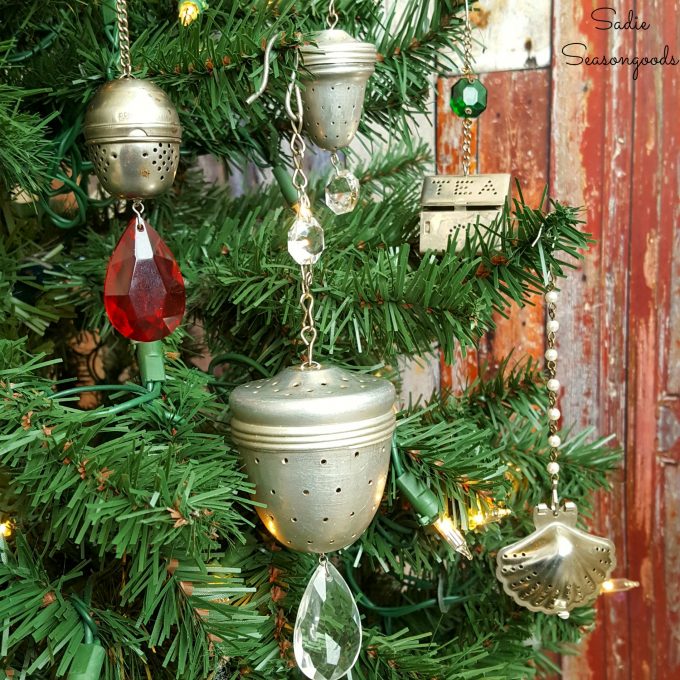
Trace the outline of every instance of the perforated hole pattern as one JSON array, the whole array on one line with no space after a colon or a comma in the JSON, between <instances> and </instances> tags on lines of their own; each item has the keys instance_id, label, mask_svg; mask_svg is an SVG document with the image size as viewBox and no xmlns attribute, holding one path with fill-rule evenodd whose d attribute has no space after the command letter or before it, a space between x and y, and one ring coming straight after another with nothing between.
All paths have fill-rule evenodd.
<instances>
[{"instance_id":1,"label":"perforated hole pattern","mask_svg":"<svg viewBox=\"0 0 680 680\"><path fill-rule=\"evenodd\" d=\"M162 182L166 180L172 181L176 173L179 160L179 145L166 142L137 142L106 144L90 144L90 156L95 168L97 175L104 184L112 181L111 170L120 164L123 154L128 167L133 159L138 160L140 171L137 176L147 177L143 171L147 168L151 160L151 173L155 175L154 180Z\"/></svg>"},{"instance_id":2,"label":"perforated hole pattern","mask_svg":"<svg viewBox=\"0 0 680 680\"><path fill-rule=\"evenodd\" d=\"M349 389L353 391L370 389L375 383L383 382L380 378L362 374L349 377L342 377L338 379L334 376L329 376L327 380L313 383L301 379L264 381L254 385L250 390L250 394L264 397L270 395L277 395L281 397L296 397L301 398L319 396L342 395Z\"/></svg>"},{"instance_id":3,"label":"perforated hole pattern","mask_svg":"<svg viewBox=\"0 0 680 680\"><path fill-rule=\"evenodd\" d=\"M461 196L498 196L498 191L494 182L488 178L482 185L478 178L470 178L458 177L454 179L444 178L431 178L436 188L436 195L440 197L444 189L449 190L449 186L453 183L451 191L454 195Z\"/></svg>"},{"instance_id":4,"label":"perforated hole pattern","mask_svg":"<svg viewBox=\"0 0 680 680\"><path fill-rule=\"evenodd\" d=\"M345 475L343 482L333 484L329 492L338 499L339 504L329 503L325 492L305 484L289 485L273 470L271 476L263 469L267 482L262 481L259 475L250 470L251 480L256 482L259 492L255 497L267 504L266 517L278 527L287 544L293 544L288 536L292 530L295 545L305 544L315 550L319 542L319 536L323 536L322 542L330 545L356 539L377 509L386 479L386 469L367 467L361 464L354 479ZM313 474L316 480L328 466L329 457L341 453L337 450L316 454L295 454L303 459L300 467L311 473L310 466L318 466L318 473ZM347 449L342 453L358 463L367 455L371 459L377 455L382 458L388 455L387 444ZM278 465L288 467L293 461L289 456L265 454L248 457L257 469L265 465ZM340 499L349 491L349 505ZM300 482L300 474L295 474L293 478ZM324 495L323 502L319 502L319 493ZM320 512L321 508L326 509L325 513ZM277 501L281 494L283 500ZM371 468L372 474L366 474Z\"/></svg>"},{"instance_id":5,"label":"perforated hole pattern","mask_svg":"<svg viewBox=\"0 0 680 680\"><path fill-rule=\"evenodd\" d=\"M305 127L309 135L323 148L329 148L334 146L343 147L348 143L356 132L359 124L362 111L365 91L365 85L355 83L339 84L331 85L326 84L311 86L305 96Z\"/></svg>"}]
</instances>

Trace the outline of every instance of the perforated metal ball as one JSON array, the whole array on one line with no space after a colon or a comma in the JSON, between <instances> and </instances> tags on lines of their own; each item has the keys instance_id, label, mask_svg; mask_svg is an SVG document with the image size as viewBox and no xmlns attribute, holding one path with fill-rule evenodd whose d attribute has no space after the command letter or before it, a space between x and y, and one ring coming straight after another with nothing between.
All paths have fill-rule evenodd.
<instances>
[{"instance_id":1,"label":"perforated metal ball","mask_svg":"<svg viewBox=\"0 0 680 680\"><path fill-rule=\"evenodd\" d=\"M379 506L387 479L391 440L395 427L395 389L388 380L357 374L329 365L316 369L288 368L272 378L249 383L233 390L230 401L232 412L232 437L241 455L246 470L256 489L254 500L267 505L256 509L268 530L285 546L299 551L321 553L342 549L356 541L369 525Z\"/></svg>"},{"instance_id":2,"label":"perforated metal ball","mask_svg":"<svg viewBox=\"0 0 680 680\"><path fill-rule=\"evenodd\" d=\"M123 78L106 83L98 90L87 109L84 126L85 141L98 178L104 189L113 196L120 198L135 199L151 198L163 193L172 186L179 163L179 150L181 138L181 127L176 109L163 90L149 81L130 78Z\"/></svg>"},{"instance_id":3,"label":"perforated metal ball","mask_svg":"<svg viewBox=\"0 0 680 680\"><path fill-rule=\"evenodd\" d=\"M307 133L317 146L332 151L348 146L356 134L362 114L367 82L375 70L376 50L374 45L356 40L344 31L332 29L317 33L310 43L301 48L303 67L301 77L304 84L302 95L304 110L304 124Z\"/></svg>"}]
</instances>

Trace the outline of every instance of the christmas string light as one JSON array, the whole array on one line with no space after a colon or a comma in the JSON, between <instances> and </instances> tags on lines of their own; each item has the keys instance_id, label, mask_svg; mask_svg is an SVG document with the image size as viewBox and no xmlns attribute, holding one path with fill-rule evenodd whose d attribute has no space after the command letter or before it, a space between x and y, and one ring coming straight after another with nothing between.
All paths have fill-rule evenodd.
<instances>
[{"instance_id":1,"label":"christmas string light","mask_svg":"<svg viewBox=\"0 0 680 680\"><path fill-rule=\"evenodd\" d=\"M640 582L627 579L628 578L614 578L604 581L600 589L600 593L605 594L610 594L628 591L640 587Z\"/></svg>"},{"instance_id":2,"label":"christmas string light","mask_svg":"<svg viewBox=\"0 0 680 680\"><path fill-rule=\"evenodd\" d=\"M208 6L204 0L180 0L178 4L178 12L180 23L184 26L188 26L195 21L198 17Z\"/></svg>"},{"instance_id":3,"label":"christmas string light","mask_svg":"<svg viewBox=\"0 0 680 680\"><path fill-rule=\"evenodd\" d=\"M441 506L435 494L421 481L411 473L404 470L395 442L393 440L392 449L392 456L393 464L396 475L396 484L412 505L421 525L426 526L432 526L454 551L471 560L472 555L463 534L454 521Z\"/></svg>"},{"instance_id":4,"label":"christmas string light","mask_svg":"<svg viewBox=\"0 0 680 680\"><path fill-rule=\"evenodd\" d=\"M474 504L467 508L467 520L468 530L474 530L478 528L486 526L491 523L501 521L513 513L507 508L497 505L492 499L486 498L477 498Z\"/></svg>"}]
</instances>

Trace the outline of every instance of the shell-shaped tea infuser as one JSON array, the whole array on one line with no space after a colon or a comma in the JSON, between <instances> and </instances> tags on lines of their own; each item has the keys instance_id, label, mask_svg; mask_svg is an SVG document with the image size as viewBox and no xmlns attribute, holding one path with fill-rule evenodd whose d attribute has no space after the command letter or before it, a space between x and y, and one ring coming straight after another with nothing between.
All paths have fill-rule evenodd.
<instances>
[{"instance_id":1,"label":"shell-shaped tea infuser","mask_svg":"<svg viewBox=\"0 0 680 680\"><path fill-rule=\"evenodd\" d=\"M577 509L575 504L568 502L554 511L545 504L538 505L533 512L536 530L526 537L502 549L497 556L497 576L507 593L519 604L533 611L556 614L566 619L573 608L586 605L598 596L601 587L615 567L614 546L610 540L590 535L576 527Z\"/></svg>"},{"instance_id":2,"label":"shell-shaped tea infuser","mask_svg":"<svg viewBox=\"0 0 680 680\"><path fill-rule=\"evenodd\" d=\"M562 441L559 432L560 410L556 406L561 385L556 376L557 359L556 336L559 326L556 317L556 308L559 297L551 271L547 279L545 299L547 312L546 334L547 338L546 374L549 461L546 467L552 486L550 506L540 503L534 510L535 531L528 536L500 550L497 556L497 576L506 592L520 605L532 611L554 614L566 619L572 609L588 604L597 597L616 564L614 544L608 539L591 535L576 527L577 509L573 502L560 503L558 489L560 474L559 458Z\"/></svg>"}]
</instances>

